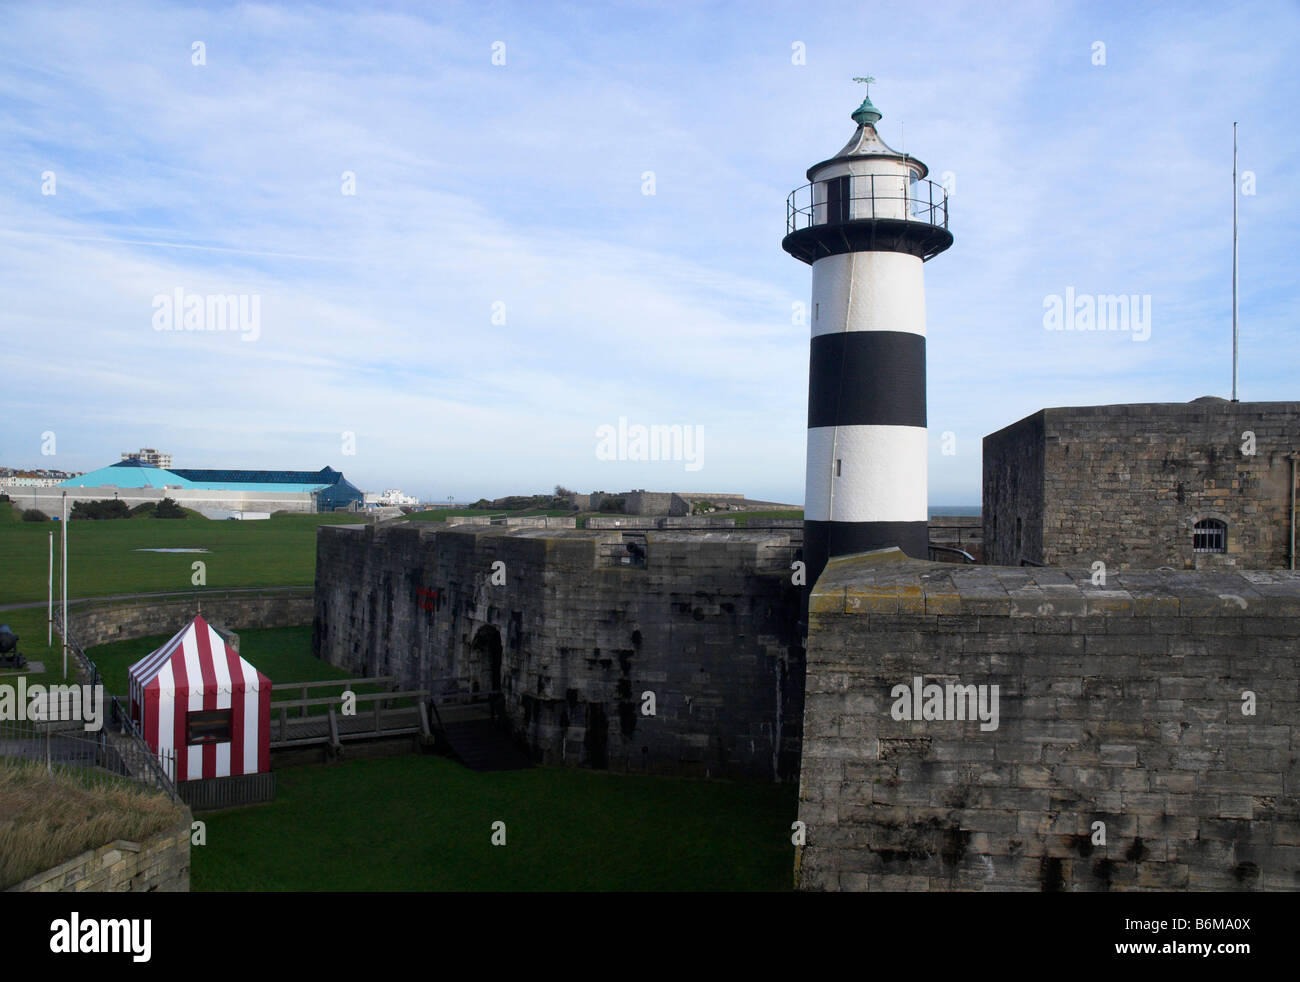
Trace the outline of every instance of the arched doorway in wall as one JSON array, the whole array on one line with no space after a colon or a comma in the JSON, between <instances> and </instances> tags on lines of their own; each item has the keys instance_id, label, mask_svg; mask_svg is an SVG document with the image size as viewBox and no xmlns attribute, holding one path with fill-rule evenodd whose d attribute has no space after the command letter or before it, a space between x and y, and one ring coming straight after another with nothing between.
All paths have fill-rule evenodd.
<instances>
[{"instance_id":1,"label":"arched doorway in wall","mask_svg":"<svg viewBox=\"0 0 1300 982\"><path fill-rule=\"evenodd\" d=\"M472 681L479 692L497 692L501 690L503 664L503 647L501 635L498 629L491 625L482 625L475 634L471 644L470 657L472 668Z\"/></svg>"}]
</instances>

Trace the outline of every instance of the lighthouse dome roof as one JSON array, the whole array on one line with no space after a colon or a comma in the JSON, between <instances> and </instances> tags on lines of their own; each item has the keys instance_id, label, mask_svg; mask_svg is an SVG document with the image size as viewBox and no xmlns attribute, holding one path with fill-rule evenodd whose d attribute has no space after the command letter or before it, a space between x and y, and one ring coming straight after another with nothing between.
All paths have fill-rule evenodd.
<instances>
[{"instance_id":1,"label":"lighthouse dome roof","mask_svg":"<svg viewBox=\"0 0 1300 982\"><path fill-rule=\"evenodd\" d=\"M810 181L814 180L814 173L828 165L866 158L899 160L918 172L917 179L925 178L929 172L927 166L916 158L888 146L878 133L875 124L883 116L867 99L851 116L858 125L853 137L836 155L809 168L807 175Z\"/></svg>"}]
</instances>

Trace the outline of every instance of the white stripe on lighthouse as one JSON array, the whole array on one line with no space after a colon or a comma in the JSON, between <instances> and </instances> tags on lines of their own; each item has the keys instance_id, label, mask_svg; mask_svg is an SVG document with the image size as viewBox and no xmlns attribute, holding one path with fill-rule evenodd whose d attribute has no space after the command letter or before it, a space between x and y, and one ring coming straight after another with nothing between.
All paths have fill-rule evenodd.
<instances>
[{"instance_id":1,"label":"white stripe on lighthouse","mask_svg":"<svg viewBox=\"0 0 1300 982\"><path fill-rule=\"evenodd\" d=\"M921 258L897 252L876 251L846 253L818 259L812 266L812 291L811 336L851 331L895 331L926 335L926 320L923 265Z\"/></svg>"},{"instance_id":2,"label":"white stripe on lighthouse","mask_svg":"<svg viewBox=\"0 0 1300 982\"><path fill-rule=\"evenodd\" d=\"M843 522L907 522L927 520L927 428L910 426L853 425L816 427L808 429L805 520ZM835 476L836 460L840 460L839 475Z\"/></svg>"}]
</instances>

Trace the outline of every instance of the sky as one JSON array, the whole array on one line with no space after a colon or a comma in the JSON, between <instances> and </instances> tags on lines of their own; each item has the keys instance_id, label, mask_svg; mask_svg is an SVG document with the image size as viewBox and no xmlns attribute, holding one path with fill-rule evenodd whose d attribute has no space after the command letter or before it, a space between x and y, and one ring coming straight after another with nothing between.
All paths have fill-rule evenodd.
<instances>
[{"instance_id":1,"label":"sky","mask_svg":"<svg viewBox=\"0 0 1300 982\"><path fill-rule=\"evenodd\" d=\"M807 394L809 267L781 251L787 195L851 137L866 74L884 140L919 157L949 190L953 248L926 263L930 505L980 503L981 438L1044 407L1187 400L1231 393L1232 122L1239 122L1240 398L1250 401L1299 399L1294 258L1300 245L1294 58L1300 31L1297 4L1028 3L882 4L846 3L360 4L7 4L0 47L0 290L0 465L89 471L145 445L173 453L176 467L339 469L364 490L398 488L432 502L553 489L739 491L764 500L803 502ZM1069 289L1072 296L1129 295L1151 314L1142 330L1048 331L1044 312ZM680 426L692 441L679 460L638 460L602 449L599 433L623 426ZM179 298L242 296L247 318L222 330L163 330Z\"/></svg>"}]
</instances>

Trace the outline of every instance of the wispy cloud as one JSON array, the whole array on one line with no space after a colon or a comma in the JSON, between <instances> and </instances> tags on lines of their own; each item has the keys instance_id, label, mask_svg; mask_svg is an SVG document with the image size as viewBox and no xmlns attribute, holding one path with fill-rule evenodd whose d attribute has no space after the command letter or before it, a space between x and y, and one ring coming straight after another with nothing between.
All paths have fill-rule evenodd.
<instances>
[{"instance_id":1,"label":"wispy cloud","mask_svg":"<svg viewBox=\"0 0 1300 982\"><path fill-rule=\"evenodd\" d=\"M780 251L786 193L851 134L852 75L872 71L885 136L954 178L954 248L927 266L932 502L978 502L981 437L1043 406L1184 399L1228 390L1231 121L1241 120L1241 166L1258 174L1258 195L1242 198L1243 398L1295 398L1294 279L1284 267L1296 248L1296 138L1289 120L1289 64L1300 15L1284 4L1154 13L1117 6L973 5L941 5L925 14L842 3L810 11L722 4L684 14L632 2L597 11L525 5L390 7L380 12L255 4L198 10L140 2L123 12L88 6L12 5L1 46L0 279L7 379L0 460L35 465L43 430L59 432L59 466L91 469L140 444L166 447L188 466L339 466L364 487L398 486L436 499L549 487L694 487L802 499L808 337L790 313L809 294L809 270ZM1065 290L1152 296L1151 340L1044 332L1042 299ZM175 290L261 296L261 337L153 331L152 297ZM618 420L704 426L704 467L596 460L595 429ZM958 433L956 456L938 452L943 431ZM356 433L357 456L341 457L342 431ZM55 173L58 194L41 195L43 172ZM192 42L205 42L206 65L191 64ZM807 65L791 64L792 43L806 45ZM1090 61L1096 40L1106 43L1106 65ZM495 41L505 42L506 65L490 62ZM341 194L345 171L355 175L356 195Z\"/></svg>"}]
</instances>

